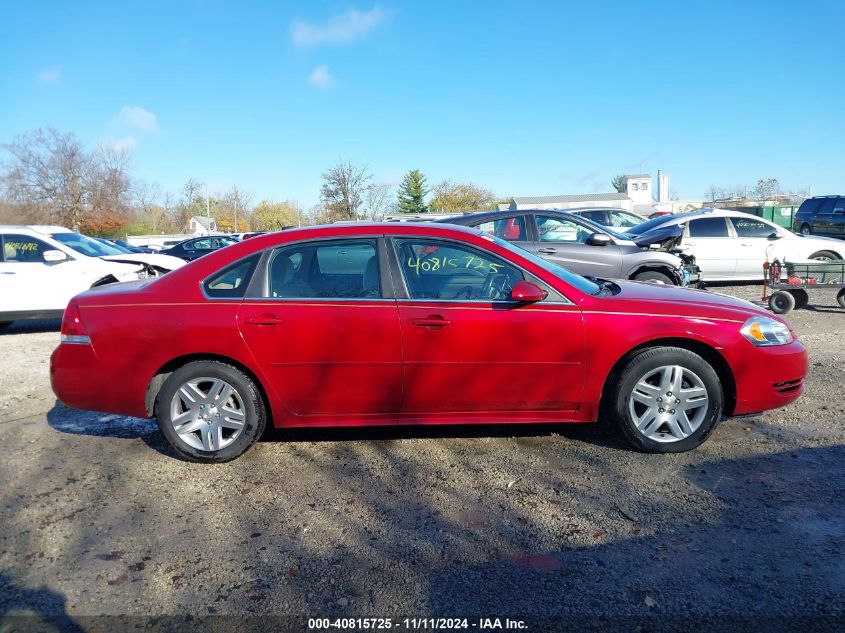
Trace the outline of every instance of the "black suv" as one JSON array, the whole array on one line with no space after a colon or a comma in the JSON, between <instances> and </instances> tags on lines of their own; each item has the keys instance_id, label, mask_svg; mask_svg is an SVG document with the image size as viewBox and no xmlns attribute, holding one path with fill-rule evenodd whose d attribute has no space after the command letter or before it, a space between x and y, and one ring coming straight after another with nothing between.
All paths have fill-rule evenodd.
<instances>
[{"instance_id":1,"label":"black suv","mask_svg":"<svg viewBox=\"0 0 845 633\"><path fill-rule=\"evenodd\" d=\"M845 196L817 196L806 200L802 203L793 220L793 231L806 235L814 234L845 239Z\"/></svg>"}]
</instances>

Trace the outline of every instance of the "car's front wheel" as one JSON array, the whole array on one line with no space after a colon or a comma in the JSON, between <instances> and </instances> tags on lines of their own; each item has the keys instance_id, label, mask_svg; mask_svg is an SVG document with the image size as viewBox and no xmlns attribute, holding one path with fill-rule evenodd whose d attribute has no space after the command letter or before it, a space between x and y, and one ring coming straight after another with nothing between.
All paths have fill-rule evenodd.
<instances>
[{"instance_id":1,"label":"car's front wheel","mask_svg":"<svg viewBox=\"0 0 845 633\"><path fill-rule=\"evenodd\" d=\"M658 453L684 452L699 446L709 436L722 414L723 394L721 383L714 368L700 356L686 349L674 347L656 347L639 352L629 359L618 374L618 381L611 395L610 410L615 426L634 447L645 452Z\"/></svg>"},{"instance_id":2,"label":"car's front wheel","mask_svg":"<svg viewBox=\"0 0 845 633\"><path fill-rule=\"evenodd\" d=\"M193 461L210 462L225 462L244 454L262 434L266 424L266 413L263 399L254 382L242 372L234 367L217 361L195 361L187 364L174 371L163 384L156 400L156 417L160 429L171 446L181 455Z\"/></svg>"}]
</instances>

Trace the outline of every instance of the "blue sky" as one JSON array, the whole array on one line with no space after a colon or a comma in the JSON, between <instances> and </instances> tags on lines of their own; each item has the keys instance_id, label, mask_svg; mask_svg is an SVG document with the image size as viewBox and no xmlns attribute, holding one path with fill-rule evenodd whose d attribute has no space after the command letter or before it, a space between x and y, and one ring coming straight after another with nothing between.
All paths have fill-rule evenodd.
<instances>
[{"instance_id":1,"label":"blue sky","mask_svg":"<svg viewBox=\"0 0 845 633\"><path fill-rule=\"evenodd\" d=\"M422 169L431 185L444 178L475 182L503 196L609 191L613 174L665 169L678 196L700 198L709 185L751 185L760 177L777 177L786 190L813 186L813 193L845 193L845 48L842 44L845 2L825 2L493 2L255 2L147 0L143 2L5 2L0 47L0 142L47 124L77 134L87 143L109 142L133 149L135 175L175 192L189 176L210 183L213 192L237 184L256 198L295 199L306 207L318 201L321 173L341 158L368 166L376 181L395 182L409 169Z\"/></svg>"}]
</instances>

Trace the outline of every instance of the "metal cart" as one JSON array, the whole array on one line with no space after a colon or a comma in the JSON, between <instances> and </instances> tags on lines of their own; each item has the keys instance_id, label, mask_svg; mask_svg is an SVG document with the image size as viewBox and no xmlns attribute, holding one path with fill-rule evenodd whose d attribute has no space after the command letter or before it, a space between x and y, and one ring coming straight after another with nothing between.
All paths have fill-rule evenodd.
<instances>
[{"instance_id":1,"label":"metal cart","mask_svg":"<svg viewBox=\"0 0 845 633\"><path fill-rule=\"evenodd\" d=\"M770 308L775 314L786 314L793 310L805 307L809 301L809 291L824 289L838 289L837 298L839 305L845 308L845 261L804 263L781 263L776 260L772 263L764 262L764 272L763 301L767 301Z\"/></svg>"}]
</instances>

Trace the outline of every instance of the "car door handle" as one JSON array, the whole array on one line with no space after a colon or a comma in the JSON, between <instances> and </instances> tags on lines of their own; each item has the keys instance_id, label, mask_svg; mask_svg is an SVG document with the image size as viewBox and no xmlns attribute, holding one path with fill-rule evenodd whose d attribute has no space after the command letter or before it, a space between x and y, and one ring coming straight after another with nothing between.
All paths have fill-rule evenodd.
<instances>
[{"instance_id":1,"label":"car door handle","mask_svg":"<svg viewBox=\"0 0 845 633\"><path fill-rule=\"evenodd\" d=\"M10 271L2 271L0 274L7 275L12 275L16 274L16 272Z\"/></svg>"},{"instance_id":2,"label":"car door handle","mask_svg":"<svg viewBox=\"0 0 845 633\"><path fill-rule=\"evenodd\" d=\"M444 327L449 325L451 322L438 315L431 315L431 316L424 318L411 319L411 324L424 327Z\"/></svg>"},{"instance_id":3,"label":"car door handle","mask_svg":"<svg viewBox=\"0 0 845 633\"><path fill-rule=\"evenodd\" d=\"M548 247L544 248L542 248L538 249L538 252L544 254L554 254L558 251L554 248Z\"/></svg>"},{"instance_id":4,"label":"car door handle","mask_svg":"<svg viewBox=\"0 0 845 633\"><path fill-rule=\"evenodd\" d=\"M271 326L283 323L283 319L277 317L271 314L263 314L258 316L246 318L243 322L248 325L266 325Z\"/></svg>"}]
</instances>

